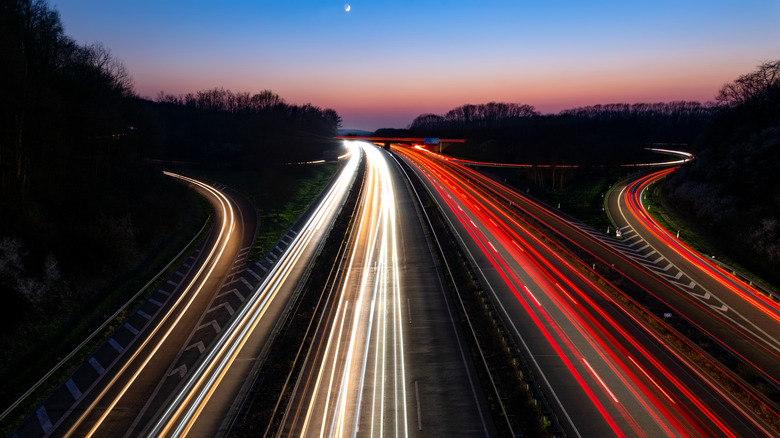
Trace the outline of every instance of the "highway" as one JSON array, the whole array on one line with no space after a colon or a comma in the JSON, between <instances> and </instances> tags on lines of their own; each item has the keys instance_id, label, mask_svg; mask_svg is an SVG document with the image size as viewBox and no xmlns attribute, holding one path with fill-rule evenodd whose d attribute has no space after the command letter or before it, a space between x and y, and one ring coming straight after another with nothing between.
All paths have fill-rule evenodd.
<instances>
[{"instance_id":1,"label":"highway","mask_svg":"<svg viewBox=\"0 0 780 438\"><path fill-rule=\"evenodd\" d=\"M213 226L202 245L154 292L144 304L128 315L109 340L103 343L71 376L59 389L54 391L15 432L14 436L124 436L137 416L143 415L143 408L152 388L165 377L168 365L178 354L184 342L204 311L242 248L249 246L254 236L256 221L251 205L227 195L211 186L176 175L170 175L184 179L214 205Z\"/></svg>"},{"instance_id":2,"label":"highway","mask_svg":"<svg viewBox=\"0 0 780 438\"><path fill-rule=\"evenodd\" d=\"M663 297L677 314L695 323L734 355L740 358L743 364L772 384L780 387L780 370L777 366L780 361L780 305L684 244L679 239L662 228L646 211L643 200L648 186L676 169L668 169L647 174L643 174L621 182L612 189L607 200L607 210L615 224L621 231L622 238L614 244L644 267L654 272L671 286L669 290L677 293L666 293Z\"/></svg>"},{"instance_id":3,"label":"highway","mask_svg":"<svg viewBox=\"0 0 780 438\"><path fill-rule=\"evenodd\" d=\"M353 142L361 147L366 157L367 173L347 251L343 260L338 260L340 276L329 297L326 308L284 418L279 436L383 436L406 437L443 436L495 436L495 430L473 370L458 327L453 316L450 299L440 277L411 190L398 166L384 150L365 143Z\"/></svg>"},{"instance_id":4,"label":"highway","mask_svg":"<svg viewBox=\"0 0 780 438\"><path fill-rule=\"evenodd\" d=\"M506 319L537 379L543 382L544 393L559 416L559 421L569 436L774 436L774 432L721 387L706 376L686 356L682 355L604 287L562 247L544 237L552 228L590 252L598 252L603 263L612 264L607 257L614 248L606 248L592 233L480 174L422 149L394 146L394 150L412 166L441 206L471 258L497 307Z\"/></svg>"},{"instance_id":5,"label":"highway","mask_svg":"<svg viewBox=\"0 0 780 438\"><path fill-rule=\"evenodd\" d=\"M237 405L252 367L262 358L264 348L271 339L302 277L324 239L356 174L358 159L353 159L345 167L307 219L282 239L288 243L271 251L276 263L246 264L246 258L254 240L256 223L254 207L241 197L222 187L215 187L181 175L169 174L189 184L214 205L215 215L211 233L191 257L134 312L97 351L16 430L13 436L24 437L51 436L215 436L225 427Z\"/></svg>"},{"instance_id":6,"label":"highway","mask_svg":"<svg viewBox=\"0 0 780 438\"><path fill-rule=\"evenodd\" d=\"M286 307L305 275L307 266L311 263L352 186L359 165L359 156L355 155L346 165L320 202L302 226L254 294L235 315L208 353L168 401L158 418L144 429L144 436L215 436L227 426L226 422L232 419L231 410L235 406L246 380L282 317Z\"/></svg>"},{"instance_id":7,"label":"highway","mask_svg":"<svg viewBox=\"0 0 780 438\"><path fill-rule=\"evenodd\" d=\"M419 202L397 160L404 160L442 209L531 370L567 436L776 436L776 432L728 389L738 384L771 422L778 418L777 409L712 360L701 356L730 381L718 383L700 367L700 362L674 345L688 342L670 330L661 335L664 318L682 318L707 334L772 385L778 382L780 308L773 302L685 246L654 223L642 206L643 191L673 168L626 181L611 192L606 204L624 239L609 239L454 161L415 147L393 146L393 154L367 143L346 141L352 156L319 201L274 250L272 263L248 265L245 261L255 233L254 207L229 190L170 173L199 191L215 206L214 226L203 243L149 299L131 314L105 343L14 432L13 437L66 436L218 436L225 431L239 406L253 371L264 355L355 180L358 167L364 161L367 170L347 251L339 263L339 277L327 298L325 310L278 434L282 436L497 436L497 432L479 383L421 216ZM642 304L614 294L604 273L618 274L665 305L665 317L630 310ZM572 247L598 261L589 267L569 251Z\"/></svg>"}]
</instances>

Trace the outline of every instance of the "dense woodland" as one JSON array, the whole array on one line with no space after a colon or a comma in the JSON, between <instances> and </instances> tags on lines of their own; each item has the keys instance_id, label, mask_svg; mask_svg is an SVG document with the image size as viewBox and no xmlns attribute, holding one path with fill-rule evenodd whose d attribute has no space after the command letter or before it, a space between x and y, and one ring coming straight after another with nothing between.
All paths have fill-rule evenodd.
<instances>
[{"instance_id":1,"label":"dense woodland","mask_svg":"<svg viewBox=\"0 0 780 438\"><path fill-rule=\"evenodd\" d=\"M576 173L587 173L589 165L609 165L638 162L648 158L643 148L657 144L668 144L697 154L697 159L670 176L664 186L669 199L678 212L701 226L702 231L716 237L724 250L732 252L769 278L777 278L776 269L780 262L780 61L765 62L754 71L725 84L710 103L686 102L595 105L567 110L554 115L542 115L531 106L509 103L494 103L460 106L443 115L425 114L418 116L406 130L379 130L377 134L424 137L467 138L466 144L452 146L447 152L460 157L484 161L531 164L580 164L585 168L570 171L533 169L525 172L527 178L548 190L565 189L564 178L576 178Z\"/></svg>"},{"instance_id":2,"label":"dense woodland","mask_svg":"<svg viewBox=\"0 0 780 438\"><path fill-rule=\"evenodd\" d=\"M542 115L531 106L509 103L492 103L477 105L463 105L443 115L423 114L415 119L404 134L445 138L467 138L467 144L452 150L459 156L486 161L529 164L551 164L608 165L635 162L646 157L643 148L655 143L693 144L715 111L715 105L681 101L666 103L597 105L567 110L555 115Z\"/></svg>"},{"instance_id":3,"label":"dense woodland","mask_svg":"<svg viewBox=\"0 0 780 438\"><path fill-rule=\"evenodd\" d=\"M0 0L0 147L0 296L4 302L0 314L0 327L8 340L19 329L34 337L40 322L65 319L142 263L194 216L199 208L189 190L161 173L160 163L186 163L190 166L240 167L260 172L278 163L322 158L323 150L333 147L331 140L341 120L336 112L307 105L293 106L268 90L257 94L235 93L217 88L176 97L161 93L155 101L137 97L130 75L124 65L100 44L80 45L65 34L57 12L43 0Z\"/></svg>"},{"instance_id":4,"label":"dense woodland","mask_svg":"<svg viewBox=\"0 0 780 438\"><path fill-rule=\"evenodd\" d=\"M148 155L165 160L185 160L251 169L258 169L270 164L274 164L321 159L325 150L339 146L333 139L341 122L340 116L333 109L324 109L311 105L290 105L279 96L266 89L256 94L236 93L219 88L176 96L160 92L155 102L143 101L142 106L147 113L147 125L154 128L148 143L151 149Z\"/></svg>"},{"instance_id":5,"label":"dense woodland","mask_svg":"<svg viewBox=\"0 0 780 438\"><path fill-rule=\"evenodd\" d=\"M780 264L780 60L764 63L755 71L741 76L723 87L718 94L719 109L703 134L699 143L700 153L695 161L670 176L664 186L669 198L679 211L719 238L723 246L735 249L752 264L762 267L768 277L777 278L777 268Z\"/></svg>"}]
</instances>

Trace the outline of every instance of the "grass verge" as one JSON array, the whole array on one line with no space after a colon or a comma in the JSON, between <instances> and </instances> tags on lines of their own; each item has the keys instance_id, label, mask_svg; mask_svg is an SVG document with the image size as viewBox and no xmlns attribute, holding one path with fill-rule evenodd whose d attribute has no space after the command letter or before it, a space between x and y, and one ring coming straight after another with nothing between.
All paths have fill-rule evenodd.
<instances>
[{"instance_id":1,"label":"grass verge","mask_svg":"<svg viewBox=\"0 0 780 438\"><path fill-rule=\"evenodd\" d=\"M275 436L282 422L285 409L291 398L296 379L303 365L303 359L314 336L314 329L321 318L326 296L331 287L336 276L334 261L339 260L344 253L348 236L352 226L365 168L362 164L355 182L339 215L329 233L325 243L313 266L305 283L286 316L286 322L272 343L268 353L254 378L254 382L228 434L232 437L240 437Z\"/></svg>"},{"instance_id":2,"label":"grass verge","mask_svg":"<svg viewBox=\"0 0 780 438\"><path fill-rule=\"evenodd\" d=\"M700 227L678 214L672 206L666 195L662 179L654 183L646 190L648 211L655 221L670 233L676 236L688 246L701 254L710 256L717 263L731 270L746 282L750 284L756 283L763 288L774 292L775 296L780 296L780 289L775 281L766 279L739 258L717 244L717 239Z\"/></svg>"},{"instance_id":3,"label":"grass verge","mask_svg":"<svg viewBox=\"0 0 780 438\"><path fill-rule=\"evenodd\" d=\"M183 171L189 176L219 182L241 193L256 206L258 218L258 230L248 261L253 262L261 260L302 214L330 181L341 167L337 162L313 165L293 165L277 166L255 171L243 170L209 170L195 169Z\"/></svg>"},{"instance_id":4,"label":"grass verge","mask_svg":"<svg viewBox=\"0 0 780 438\"><path fill-rule=\"evenodd\" d=\"M549 183L540 182L534 182L533 173L539 170L535 170L500 168L477 168L480 172L506 184L518 192L532 199L564 213L600 231L605 232L611 223L604 209L604 197L614 183L625 176L627 171L623 169L598 168L592 169L567 169L558 171L566 176L562 179L566 183L559 183L554 189Z\"/></svg>"}]
</instances>

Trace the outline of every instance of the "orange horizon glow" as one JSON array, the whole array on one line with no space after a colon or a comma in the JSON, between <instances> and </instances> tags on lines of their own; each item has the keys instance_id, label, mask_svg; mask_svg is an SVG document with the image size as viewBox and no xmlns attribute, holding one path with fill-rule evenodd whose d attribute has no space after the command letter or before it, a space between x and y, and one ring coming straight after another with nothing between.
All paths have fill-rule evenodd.
<instances>
[{"instance_id":1,"label":"orange horizon glow","mask_svg":"<svg viewBox=\"0 0 780 438\"><path fill-rule=\"evenodd\" d=\"M595 73L580 77L575 74L543 75L509 78L504 77L488 81L462 75L437 82L435 73L429 76L419 73L420 78L398 78L395 82L380 84L373 78L352 77L344 80L324 79L305 86L287 84L282 80L254 80L250 77L240 78L234 82L221 84L196 77L171 79L153 75L147 79L152 85L137 84L136 89L139 95L152 99L161 91L175 95L221 87L236 92L258 92L264 89L270 89L288 102L296 104L310 103L319 107L335 109L345 121L344 126L351 129L350 120L377 120L372 129L387 127L404 128L417 116L426 113L443 114L459 105L492 102L512 102L532 105L543 114L554 114L566 109L599 104L617 103L664 102L683 100L704 102L713 101L721 86L742 74L739 67L729 69L696 71L684 74L662 73L617 72L611 75L600 75ZM266 87L253 86L256 83L272 84ZM380 120L387 120L389 124L381 124Z\"/></svg>"},{"instance_id":2,"label":"orange horizon glow","mask_svg":"<svg viewBox=\"0 0 780 438\"><path fill-rule=\"evenodd\" d=\"M396 1L353 4L349 13L342 6L304 0L297 2L236 2L185 7L175 3L138 0L131 9L109 2L87 1L56 4L68 34L86 45L100 40L127 66L139 95L152 98L161 91L176 95L221 87L238 93L271 90L290 103L336 109L347 128L374 130L383 127L404 127L422 113L440 114L467 103L508 102L531 105L546 114L580 106L613 103L662 102L682 100L706 102L713 99L722 85L754 70L762 62L780 58L780 4L774 0L746 0L740 3L703 1L635 3L615 2L481 2L451 1L444 9L439 2L419 1L413 7Z\"/></svg>"}]
</instances>

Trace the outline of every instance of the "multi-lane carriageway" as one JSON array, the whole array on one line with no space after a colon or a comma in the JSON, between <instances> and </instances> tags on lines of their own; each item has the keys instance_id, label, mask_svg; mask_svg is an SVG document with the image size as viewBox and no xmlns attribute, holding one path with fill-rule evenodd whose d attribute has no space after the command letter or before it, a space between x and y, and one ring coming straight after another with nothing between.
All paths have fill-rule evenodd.
<instances>
[{"instance_id":1,"label":"multi-lane carriageway","mask_svg":"<svg viewBox=\"0 0 780 438\"><path fill-rule=\"evenodd\" d=\"M171 175L189 184L214 205L214 225L202 244L140 307L136 308L103 344L59 387L25 419L12 435L20 437L59 436L85 437L186 436L218 436L227 426L245 388L245 381L264 354L267 343L272 339L298 285L352 185L360 158L356 154L323 194L304 220L298 222L262 262L249 264L246 259L254 238L256 222L254 208L239 195L221 186L213 186L179 175Z\"/></svg>"},{"instance_id":2,"label":"multi-lane carriageway","mask_svg":"<svg viewBox=\"0 0 780 438\"><path fill-rule=\"evenodd\" d=\"M469 360L469 355L451 310L450 298L441 280L415 204L416 200L400 169L388 153L361 142L367 161L366 182L359 202L362 206L356 217L348 251L341 263L340 276L319 327L294 395L285 415L281 436L367 436L384 437L471 436L495 436L495 431Z\"/></svg>"},{"instance_id":3,"label":"multi-lane carriageway","mask_svg":"<svg viewBox=\"0 0 780 438\"><path fill-rule=\"evenodd\" d=\"M348 268L330 306L334 316L325 320L317 346L334 353L322 361L315 352L305 371L329 378L313 378L314 388L301 384L302 395L290 409L306 415L289 415L291 427L285 436L432 436L495 436L495 431L455 319L408 185L387 152L364 143L349 145L355 153L309 214L271 252L272 263L245 263L255 224L251 209L234 192L179 175L173 175L200 191L215 206L214 228L200 248L146 302L130 314L123 325L45 401L32 412L12 436L134 437L139 436L220 436L226 432L248 386L246 381L263 357L296 290L353 183L361 159L368 168L359 209L359 224L350 241ZM344 337L332 334L336 325ZM303 418L303 427L294 419Z\"/></svg>"},{"instance_id":4,"label":"multi-lane carriageway","mask_svg":"<svg viewBox=\"0 0 780 438\"><path fill-rule=\"evenodd\" d=\"M691 297L633 257L629 257L591 229L574 223L468 168L422 149L399 146L393 147L415 170L441 205L506 319L539 379L545 382L548 397L559 413L561 422L570 436L773 436L777 433L691 361L689 356L681 354L664 339L584 272L588 270L566 251L543 238L544 233L556 232L609 267L622 271L646 291L668 300L671 307ZM754 351L761 357L766 351L764 338L752 338L749 332L730 329L736 332L721 341L746 355ZM766 313L764 331L777 334L776 305L763 301L758 313ZM723 320L704 322L711 314L685 316L705 327ZM765 418L777 419L776 407L765 404ZM775 373L777 362L774 367L767 367L766 372ZM756 396L754 403L766 403Z\"/></svg>"},{"instance_id":5,"label":"multi-lane carriageway","mask_svg":"<svg viewBox=\"0 0 780 438\"><path fill-rule=\"evenodd\" d=\"M348 142L356 152L306 221L296 225L264 263L245 265L246 249L252 239L251 209L227 190L182 178L214 202L218 225L200 249L92 357L28 417L15 436L218 436L224 432L245 387L244 381L262 356L293 293L344 198L362 156L371 176L367 178L345 269L329 304L330 317L323 320L287 414L281 436L492 436L496 434L458 329L409 188L390 155L364 143ZM642 262L586 228L569 221L461 165L418 150L394 146L396 155L407 162L443 209L517 341L568 436L771 436L776 433L696 366L589 277L571 256L540 237L544 232L525 220L529 215L622 272L652 293L674 289L683 301L692 297ZM629 214L623 230L645 233ZM681 273L687 268L670 255L668 259ZM666 245L649 242L661 254ZM766 303L769 314L777 309Z\"/></svg>"}]
</instances>

